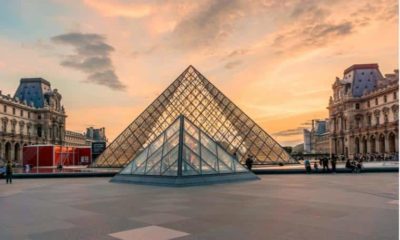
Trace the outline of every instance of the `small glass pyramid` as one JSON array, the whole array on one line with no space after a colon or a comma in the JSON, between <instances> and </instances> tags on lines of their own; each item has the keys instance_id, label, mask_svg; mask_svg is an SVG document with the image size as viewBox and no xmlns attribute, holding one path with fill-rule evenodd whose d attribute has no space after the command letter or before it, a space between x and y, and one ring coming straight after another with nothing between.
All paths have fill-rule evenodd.
<instances>
[{"instance_id":1,"label":"small glass pyramid","mask_svg":"<svg viewBox=\"0 0 400 240\"><path fill-rule=\"evenodd\" d=\"M111 180L114 182L128 182L149 184L182 186L191 185L209 184L223 182L228 182L240 180L254 180L259 178L256 175L249 171L239 163L235 157L231 155L210 137L182 115L181 115L163 132L140 153L124 168Z\"/></svg>"}]
</instances>

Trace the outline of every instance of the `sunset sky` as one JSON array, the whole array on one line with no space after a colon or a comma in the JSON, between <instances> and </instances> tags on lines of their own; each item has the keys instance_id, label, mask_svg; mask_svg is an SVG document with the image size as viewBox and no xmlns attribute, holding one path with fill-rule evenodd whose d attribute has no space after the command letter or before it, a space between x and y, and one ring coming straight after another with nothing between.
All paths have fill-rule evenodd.
<instances>
[{"instance_id":1,"label":"sunset sky","mask_svg":"<svg viewBox=\"0 0 400 240\"><path fill-rule=\"evenodd\" d=\"M336 76L342 77L344 68L357 63L378 63L383 74L392 72L398 66L398 9L397 0L232 0L198 0L194 1L172 0L159 1L151 0L132 1L124 0L0 0L0 90L5 94L13 95L21 77L42 77L50 81L53 89L57 88L63 97L62 101L67 111L67 129L82 132L89 126L105 127L109 140L113 140L122 130L190 64L194 66L242 109L283 145L294 145L303 141L301 128L312 118L324 118L328 116L327 107L332 85Z\"/></svg>"}]
</instances>

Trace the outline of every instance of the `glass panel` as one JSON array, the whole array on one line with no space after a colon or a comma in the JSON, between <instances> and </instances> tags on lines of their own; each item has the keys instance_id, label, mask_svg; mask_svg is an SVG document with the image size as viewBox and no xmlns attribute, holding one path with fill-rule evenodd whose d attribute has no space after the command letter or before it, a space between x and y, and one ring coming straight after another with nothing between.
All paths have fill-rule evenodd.
<instances>
[{"instance_id":1,"label":"glass panel","mask_svg":"<svg viewBox=\"0 0 400 240\"><path fill-rule=\"evenodd\" d=\"M145 161L147 157L147 155L148 149L146 149L140 153L134 160L131 164L132 164L132 173L137 174L143 174L145 170Z\"/></svg>"},{"instance_id":2,"label":"glass panel","mask_svg":"<svg viewBox=\"0 0 400 240\"><path fill-rule=\"evenodd\" d=\"M184 136L184 142L187 146L188 147L198 155L199 155L199 142L192 137L185 131Z\"/></svg>"},{"instance_id":3,"label":"glass panel","mask_svg":"<svg viewBox=\"0 0 400 240\"><path fill-rule=\"evenodd\" d=\"M203 146L201 149L202 166L202 173L204 174L208 174L213 173L218 171L218 164L217 157L205 148ZM206 163L207 165L203 164ZM211 167L211 171L210 169Z\"/></svg>"},{"instance_id":4,"label":"glass panel","mask_svg":"<svg viewBox=\"0 0 400 240\"><path fill-rule=\"evenodd\" d=\"M248 170L242 165L238 162L236 161L234 161L235 172L247 172Z\"/></svg>"},{"instance_id":5,"label":"glass panel","mask_svg":"<svg viewBox=\"0 0 400 240\"><path fill-rule=\"evenodd\" d=\"M160 135L149 147L149 156L151 155L162 146L163 142L164 134Z\"/></svg>"},{"instance_id":6,"label":"glass panel","mask_svg":"<svg viewBox=\"0 0 400 240\"><path fill-rule=\"evenodd\" d=\"M175 161L168 169L161 174L161 175L166 176L177 176L178 172L178 161Z\"/></svg>"},{"instance_id":7,"label":"glass panel","mask_svg":"<svg viewBox=\"0 0 400 240\"><path fill-rule=\"evenodd\" d=\"M132 168L133 162L131 163L120 172L119 174L124 174L122 175L127 174L131 174L132 170Z\"/></svg>"},{"instance_id":8,"label":"glass panel","mask_svg":"<svg viewBox=\"0 0 400 240\"><path fill-rule=\"evenodd\" d=\"M227 166L223 163L224 162L220 160L218 161L219 165L219 173L232 173L233 171Z\"/></svg>"},{"instance_id":9,"label":"glass panel","mask_svg":"<svg viewBox=\"0 0 400 240\"><path fill-rule=\"evenodd\" d=\"M228 167L233 170L234 169L233 167L233 163L234 159L227 153L223 149L218 146L218 155L219 161L221 161Z\"/></svg>"},{"instance_id":10,"label":"glass panel","mask_svg":"<svg viewBox=\"0 0 400 240\"><path fill-rule=\"evenodd\" d=\"M167 155L162 158L161 174L168 170L172 164L176 161L177 161L178 157L178 146L177 146Z\"/></svg>"},{"instance_id":11,"label":"glass panel","mask_svg":"<svg viewBox=\"0 0 400 240\"><path fill-rule=\"evenodd\" d=\"M190 164L185 161L183 161L182 164L182 174L183 176L194 175L200 175L200 173L195 170Z\"/></svg>"},{"instance_id":12,"label":"glass panel","mask_svg":"<svg viewBox=\"0 0 400 240\"><path fill-rule=\"evenodd\" d=\"M169 151L177 145L178 145L179 141L179 133L176 133L174 136L167 140L164 144L164 151L163 149L164 153L163 154L165 155L169 153Z\"/></svg>"},{"instance_id":13,"label":"glass panel","mask_svg":"<svg viewBox=\"0 0 400 240\"><path fill-rule=\"evenodd\" d=\"M162 148L159 148L159 150L147 159L146 173L148 171L156 164L161 160Z\"/></svg>"},{"instance_id":14,"label":"glass panel","mask_svg":"<svg viewBox=\"0 0 400 240\"><path fill-rule=\"evenodd\" d=\"M201 133L201 144L203 145L214 154L216 154L216 146L215 142L202 132Z\"/></svg>"},{"instance_id":15,"label":"glass panel","mask_svg":"<svg viewBox=\"0 0 400 240\"><path fill-rule=\"evenodd\" d=\"M192 168L199 172L200 174L200 160L198 156L186 146L185 146L183 150L183 160L185 161L192 166Z\"/></svg>"},{"instance_id":16,"label":"glass panel","mask_svg":"<svg viewBox=\"0 0 400 240\"><path fill-rule=\"evenodd\" d=\"M198 139L198 128L196 127L188 121L185 121L185 127L184 127L187 132L192 136L197 139Z\"/></svg>"},{"instance_id":17,"label":"glass panel","mask_svg":"<svg viewBox=\"0 0 400 240\"><path fill-rule=\"evenodd\" d=\"M166 137L167 139L173 135L177 132L179 131L180 123L180 121L178 120L176 121L174 122L176 123L172 123L174 124L170 126L166 131Z\"/></svg>"},{"instance_id":18,"label":"glass panel","mask_svg":"<svg viewBox=\"0 0 400 240\"><path fill-rule=\"evenodd\" d=\"M146 171L146 175L161 175L160 170L161 172L161 161L160 161L154 165L151 169L147 170Z\"/></svg>"}]
</instances>

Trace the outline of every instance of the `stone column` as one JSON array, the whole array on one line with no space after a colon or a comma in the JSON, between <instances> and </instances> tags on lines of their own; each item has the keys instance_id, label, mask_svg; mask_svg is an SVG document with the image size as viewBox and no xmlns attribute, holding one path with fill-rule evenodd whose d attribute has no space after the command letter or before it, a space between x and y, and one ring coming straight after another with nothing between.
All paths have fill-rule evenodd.
<instances>
[{"instance_id":1,"label":"stone column","mask_svg":"<svg viewBox=\"0 0 400 240\"><path fill-rule=\"evenodd\" d=\"M22 165L23 163L23 143L21 143L20 146L20 150L18 162Z\"/></svg>"},{"instance_id":2,"label":"stone column","mask_svg":"<svg viewBox=\"0 0 400 240\"><path fill-rule=\"evenodd\" d=\"M13 143L11 143L10 155L10 159L13 164L15 161L14 162L15 158L15 142Z\"/></svg>"},{"instance_id":3,"label":"stone column","mask_svg":"<svg viewBox=\"0 0 400 240\"><path fill-rule=\"evenodd\" d=\"M368 136L367 139L367 153L372 153L372 148L370 138L372 136Z\"/></svg>"},{"instance_id":4,"label":"stone column","mask_svg":"<svg viewBox=\"0 0 400 240\"><path fill-rule=\"evenodd\" d=\"M383 150L387 153L391 152L389 150L390 145L389 147L389 134L387 134L389 133L385 134L385 139L384 137L385 141L384 139L385 145L385 150Z\"/></svg>"},{"instance_id":5,"label":"stone column","mask_svg":"<svg viewBox=\"0 0 400 240\"><path fill-rule=\"evenodd\" d=\"M364 142L362 137L360 135L359 140L359 149L361 154L364 154Z\"/></svg>"},{"instance_id":6,"label":"stone column","mask_svg":"<svg viewBox=\"0 0 400 240\"><path fill-rule=\"evenodd\" d=\"M351 156L355 153L355 138L353 137L347 137L347 141L348 155Z\"/></svg>"},{"instance_id":7,"label":"stone column","mask_svg":"<svg viewBox=\"0 0 400 240\"><path fill-rule=\"evenodd\" d=\"M378 134L375 140L375 151L378 153L382 153L380 147L379 140L379 136Z\"/></svg>"},{"instance_id":8,"label":"stone column","mask_svg":"<svg viewBox=\"0 0 400 240\"><path fill-rule=\"evenodd\" d=\"M4 145L1 141L0 144L0 157L1 159L5 159L4 152L5 154L5 143Z\"/></svg>"}]
</instances>

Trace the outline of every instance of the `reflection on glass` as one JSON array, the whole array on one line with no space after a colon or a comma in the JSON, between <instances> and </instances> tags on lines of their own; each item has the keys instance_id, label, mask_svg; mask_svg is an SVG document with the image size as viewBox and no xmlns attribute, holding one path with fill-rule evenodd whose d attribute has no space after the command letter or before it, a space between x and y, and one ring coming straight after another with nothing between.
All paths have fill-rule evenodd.
<instances>
[{"instance_id":1,"label":"reflection on glass","mask_svg":"<svg viewBox=\"0 0 400 240\"><path fill-rule=\"evenodd\" d=\"M201 133L201 141L202 145L203 145L210 151L214 154L216 154L216 146L215 142L202 132Z\"/></svg>"},{"instance_id":2,"label":"reflection on glass","mask_svg":"<svg viewBox=\"0 0 400 240\"><path fill-rule=\"evenodd\" d=\"M187 147L188 147L198 155L199 155L199 142L192 137L185 131L184 137L184 141Z\"/></svg>"},{"instance_id":3,"label":"reflection on glass","mask_svg":"<svg viewBox=\"0 0 400 240\"><path fill-rule=\"evenodd\" d=\"M146 169L146 173L150 170L151 170L154 165L156 165L161 159L162 149L161 147L158 151L151 156L150 155L148 159L147 160Z\"/></svg>"}]
</instances>

